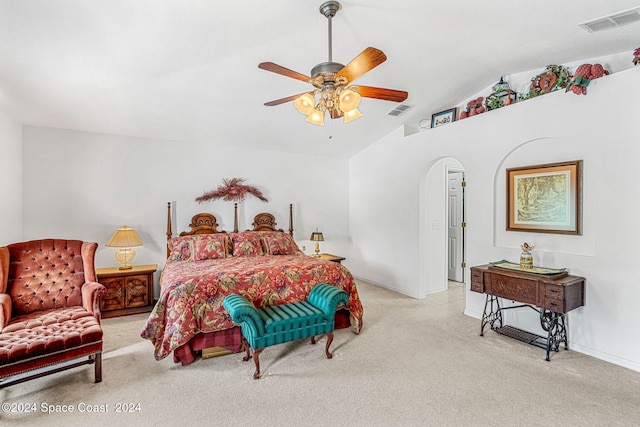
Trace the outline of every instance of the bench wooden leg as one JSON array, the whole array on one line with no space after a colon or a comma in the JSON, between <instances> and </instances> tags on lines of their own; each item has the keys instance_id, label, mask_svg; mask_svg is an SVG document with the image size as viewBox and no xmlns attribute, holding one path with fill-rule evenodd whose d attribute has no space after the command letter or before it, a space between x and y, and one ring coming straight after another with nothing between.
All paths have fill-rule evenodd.
<instances>
[{"instance_id":1,"label":"bench wooden leg","mask_svg":"<svg viewBox=\"0 0 640 427\"><path fill-rule=\"evenodd\" d=\"M329 350L331 344L333 340L334 336L333 332L329 332L331 333L327 333L327 341L325 349L325 352L328 359L331 359L333 356L331 352Z\"/></svg>"},{"instance_id":2,"label":"bench wooden leg","mask_svg":"<svg viewBox=\"0 0 640 427\"><path fill-rule=\"evenodd\" d=\"M327 341L325 349L325 351L327 358L331 359L333 355L332 354L329 350L330 346L332 343L334 336L333 332L326 333L327 337ZM310 344L316 344L315 336L312 336L311 339Z\"/></svg>"},{"instance_id":3,"label":"bench wooden leg","mask_svg":"<svg viewBox=\"0 0 640 427\"><path fill-rule=\"evenodd\" d=\"M245 347L246 353L242 360L244 361L248 361L250 358L250 347L245 337L243 335L242 340L243 346Z\"/></svg>"},{"instance_id":4,"label":"bench wooden leg","mask_svg":"<svg viewBox=\"0 0 640 427\"><path fill-rule=\"evenodd\" d=\"M256 368L256 370L252 377L255 379L259 379L260 377L260 368L259 357L260 353L265 349L258 349L253 351L253 358Z\"/></svg>"}]
</instances>

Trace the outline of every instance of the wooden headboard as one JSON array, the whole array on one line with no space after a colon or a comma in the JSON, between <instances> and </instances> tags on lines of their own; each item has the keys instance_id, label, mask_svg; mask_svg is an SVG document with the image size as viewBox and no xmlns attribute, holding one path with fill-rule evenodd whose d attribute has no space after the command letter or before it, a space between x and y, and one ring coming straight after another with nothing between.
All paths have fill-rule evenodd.
<instances>
[{"instance_id":1,"label":"wooden headboard","mask_svg":"<svg viewBox=\"0 0 640 427\"><path fill-rule=\"evenodd\" d=\"M225 233L225 231L218 230L217 218L213 215L208 213L198 213L193 216L189 225L190 230L182 232L178 236L183 236L199 234L204 234ZM277 224L273 214L263 212L255 215L252 225L254 228L248 231L277 231L284 232L284 230L275 228ZM167 203L167 232L166 230L167 241L172 238L171 213L171 202ZM291 203L289 206L289 227L288 232L293 238L293 207ZM235 225L236 223L234 232L237 232L237 208L234 213ZM167 257L170 255L168 245L167 247Z\"/></svg>"}]
</instances>

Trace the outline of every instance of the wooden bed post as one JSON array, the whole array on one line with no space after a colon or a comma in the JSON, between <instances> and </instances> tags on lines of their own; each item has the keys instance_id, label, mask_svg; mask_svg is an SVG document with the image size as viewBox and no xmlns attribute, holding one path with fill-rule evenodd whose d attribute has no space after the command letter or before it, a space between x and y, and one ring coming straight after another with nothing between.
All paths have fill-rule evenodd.
<instances>
[{"instance_id":1,"label":"wooden bed post","mask_svg":"<svg viewBox=\"0 0 640 427\"><path fill-rule=\"evenodd\" d=\"M234 203L234 231L236 234L239 230L238 229L238 205L237 203L238 202Z\"/></svg>"},{"instance_id":2,"label":"wooden bed post","mask_svg":"<svg viewBox=\"0 0 640 427\"><path fill-rule=\"evenodd\" d=\"M169 201L167 204L167 232L166 230L167 241L172 238L171 218L171 204ZM168 244L167 247L167 258L168 258L170 254Z\"/></svg>"},{"instance_id":3,"label":"wooden bed post","mask_svg":"<svg viewBox=\"0 0 640 427\"><path fill-rule=\"evenodd\" d=\"M293 236L293 223L292 204L290 204L289 207L289 233L292 238Z\"/></svg>"}]
</instances>

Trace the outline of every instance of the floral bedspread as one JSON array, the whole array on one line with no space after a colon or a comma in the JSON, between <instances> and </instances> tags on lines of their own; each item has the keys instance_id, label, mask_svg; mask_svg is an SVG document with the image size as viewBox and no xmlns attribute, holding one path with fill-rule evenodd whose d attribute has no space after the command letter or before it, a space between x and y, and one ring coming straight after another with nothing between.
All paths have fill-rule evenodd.
<instances>
[{"instance_id":1,"label":"floral bedspread","mask_svg":"<svg viewBox=\"0 0 640 427\"><path fill-rule=\"evenodd\" d=\"M348 306L353 329L357 332L361 330L363 310L353 277L347 268L337 263L300 254L292 255L237 257L193 262L177 261L167 261L160 280L161 294L140 335L152 342L155 348L154 357L159 360L171 354L173 350L183 345L199 332L210 332L232 328L234 324L221 303L228 294L239 293L259 307L302 301L306 299L313 286L319 283L328 283L346 291L349 295Z\"/></svg>"}]
</instances>

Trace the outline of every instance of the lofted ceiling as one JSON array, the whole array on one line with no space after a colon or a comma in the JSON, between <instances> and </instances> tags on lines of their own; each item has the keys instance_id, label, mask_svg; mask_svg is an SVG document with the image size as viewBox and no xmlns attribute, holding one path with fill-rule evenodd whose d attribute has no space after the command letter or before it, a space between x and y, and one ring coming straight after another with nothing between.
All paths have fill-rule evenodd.
<instances>
[{"instance_id":1,"label":"lofted ceiling","mask_svg":"<svg viewBox=\"0 0 640 427\"><path fill-rule=\"evenodd\" d=\"M327 119L324 128L312 125L289 103L267 108L263 103L307 91L311 86L300 81L258 69L259 62L270 61L309 76L312 66L328 60L327 20L318 10L323 0L247 0L236 2L197 0L0 0L0 110L22 124L165 140L192 141L280 151L344 157L352 155L404 124L413 124L462 101L507 75L632 50L640 45L640 23L589 34L578 23L640 6L640 1L542 0L535 2L515 2L511 0L441 2L418 0L341 0L342 8L333 20L333 60L346 64L368 46L380 48L389 59L356 81L360 84L409 91L410 111L398 117L387 115L398 103L364 98L359 108L365 116L350 123Z\"/></svg>"}]
</instances>

